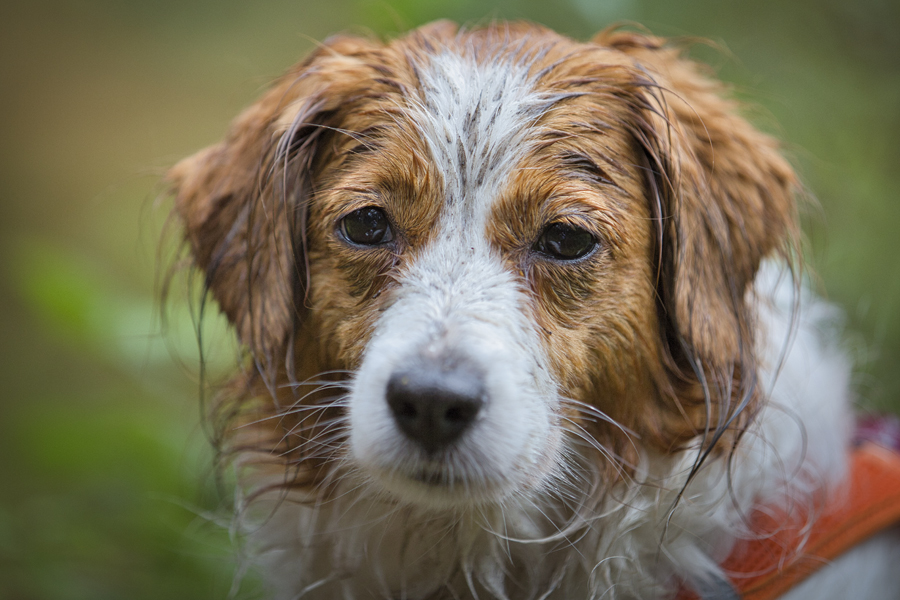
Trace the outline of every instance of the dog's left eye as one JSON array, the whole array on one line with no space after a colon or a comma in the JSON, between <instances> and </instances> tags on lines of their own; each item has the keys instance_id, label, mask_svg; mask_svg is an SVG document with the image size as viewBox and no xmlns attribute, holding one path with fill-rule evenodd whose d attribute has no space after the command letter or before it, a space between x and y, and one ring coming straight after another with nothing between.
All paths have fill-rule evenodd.
<instances>
[{"instance_id":1,"label":"dog's left eye","mask_svg":"<svg viewBox=\"0 0 900 600\"><path fill-rule=\"evenodd\" d=\"M388 218L382 209L370 206L359 209L350 213L341 219L339 227L343 237L354 244L365 245L380 245L393 240L393 235Z\"/></svg>"},{"instance_id":2,"label":"dog's left eye","mask_svg":"<svg viewBox=\"0 0 900 600\"><path fill-rule=\"evenodd\" d=\"M588 254L596 247L597 242L593 234L586 230L563 223L552 223L546 227L534 246L534 250L557 260L575 260Z\"/></svg>"}]
</instances>

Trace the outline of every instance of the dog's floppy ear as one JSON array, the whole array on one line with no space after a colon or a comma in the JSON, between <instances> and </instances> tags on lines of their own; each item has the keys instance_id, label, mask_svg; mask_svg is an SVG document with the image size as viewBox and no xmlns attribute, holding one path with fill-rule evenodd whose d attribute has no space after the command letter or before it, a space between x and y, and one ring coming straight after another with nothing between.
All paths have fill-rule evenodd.
<instances>
[{"instance_id":1,"label":"dog's floppy ear","mask_svg":"<svg viewBox=\"0 0 900 600\"><path fill-rule=\"evenodd\" d=\"M248 347L259 366L268 369L275 367L276 353L283 350L304 309L307 280L305 248L306 206L315 182L310 171L346 90L347 56L365 51L372 43L355 38L341 37L329 40L301 64L285 75L258 101L236 118L223 141L182 161L171 169L166 177L175 199L175 212L185 227L185 235L197 266L205 272L207 289L233 324L242 343Z\"/></svg>"},{"instance_id":2,"label":"dog's floppy ear","mask_svg":"<svg viewBox=\"0 0 900 600\"><path fill-rule=\"evenodd\" d=\"M727 403L732 395L747 394L754 383L745 381L731 389L734 381L755 373L752 315L745 297L763 258L779 251L789 259L796 234L795 195L798 186L794 172L779 151L777 141L754 128L739 115L737 103L728 99L721 84L702 74L697 64L682 57L679 50L656 38L625 32L601 33L596 41L624 52L635 59L636 137L646 164L650 202L661 224L658 251L661 273L659 288L670 353L685 371L694 371L704 385L721 389L719 398Z\"/></svg>"}]
</instances>

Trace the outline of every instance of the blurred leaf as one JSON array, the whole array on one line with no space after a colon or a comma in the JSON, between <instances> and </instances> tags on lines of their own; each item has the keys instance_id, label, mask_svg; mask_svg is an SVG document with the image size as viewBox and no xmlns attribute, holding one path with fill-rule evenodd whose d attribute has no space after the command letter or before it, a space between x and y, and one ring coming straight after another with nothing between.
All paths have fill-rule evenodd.
<instances>
[{"instance_id":1,"label":"blurred leaf","mask_svg":"<svg viewBox=\"0 0 900 600\"><path fill-rule=\"evenodd\" d=\"M98 264L72 252L67 252L44 240L33 238L21 240L16 244L12 264L14 284L25 303L49 334L80 349L88 351L129 373L144 377L148 370L170 370L174 359L190 364L198 363L196 321L190 311L190 303L186 300L167 308L164 332L156 299L119 288L113 278L102 270ZM204 360L208 372L213 379L234 368L238 354L226 322L211 305L202 322L203 339L207 340L204 351Z\"/></svg>"}]
</instances>

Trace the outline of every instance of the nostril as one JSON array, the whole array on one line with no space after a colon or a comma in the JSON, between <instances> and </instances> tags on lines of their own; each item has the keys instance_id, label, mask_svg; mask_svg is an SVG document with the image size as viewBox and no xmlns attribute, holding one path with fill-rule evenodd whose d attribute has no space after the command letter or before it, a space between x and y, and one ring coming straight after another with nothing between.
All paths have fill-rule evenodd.
<instances>
[{"instance_id":1,"label":"nostril","mask_svg":"<svg viewBox=\"0 0 900 600\"><path fill-rule=\"evenodd\" d=\"M418 411L413 402L407 401L402 399L396 403L396 406L391 406L396 416L407 419L415 419L418 415Z\"/></svg>"},{"instance_id":2,"label":"nostril","mask_svg":"<svg viewBox=\"0 0 900 600\"><path fill-rule=\"evenodd\" d=\"M434 453L448 446L458 439L474 422L484 403L484 388L483 377L480 371L464 362L448 366L436 360L420 360L415 368L396 371L389 379L386 392L386 399L398 426L408 438L429 453Z\"/></svg>"},{"instance_id":3,"label":"nostril","mask_svg":"<svg viewBox=\"0 0 900 600\"><path fill-rule=\"evenodd\" d=\"M460 404L462 405L452 406L447 409L445 413L444 418L452 422L467 423L474 419L475 414L478 412L478 407L470 404Z\"/></svg>"}]
</instances>

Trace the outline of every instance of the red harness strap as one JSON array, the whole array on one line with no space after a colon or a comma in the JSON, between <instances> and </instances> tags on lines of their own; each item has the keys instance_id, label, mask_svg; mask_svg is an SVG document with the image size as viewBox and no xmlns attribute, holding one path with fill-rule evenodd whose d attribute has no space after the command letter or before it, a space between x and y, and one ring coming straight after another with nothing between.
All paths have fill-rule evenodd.
<instances>
[{"instance_id":1,"label":"red harness strap","mask_svg":"<svg viewBox=\"0 0 900 600\"><path fill-rule=\"evenodd\" d=\"M785 525L785 521L771 511L756 510L751 518L752 529L760 535L759 539L749 540L738 545L721 566L743 600L774 600L840 555L877 533L900 522L900 454L866 442L852 451L847 493L830 503L811 527L801 528ZM676 600L695 600L697 595L683 587Z\"/></svg>"}]
</instances>

